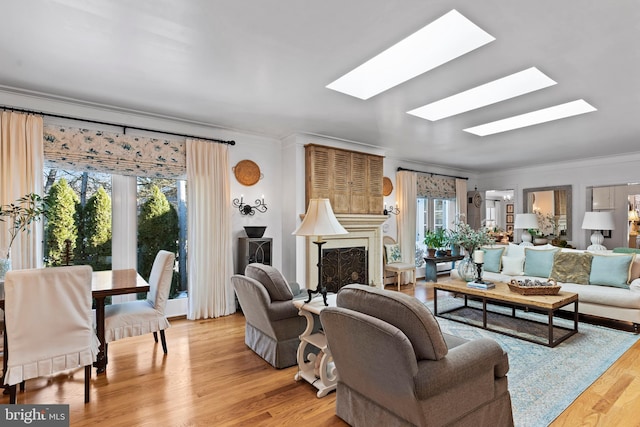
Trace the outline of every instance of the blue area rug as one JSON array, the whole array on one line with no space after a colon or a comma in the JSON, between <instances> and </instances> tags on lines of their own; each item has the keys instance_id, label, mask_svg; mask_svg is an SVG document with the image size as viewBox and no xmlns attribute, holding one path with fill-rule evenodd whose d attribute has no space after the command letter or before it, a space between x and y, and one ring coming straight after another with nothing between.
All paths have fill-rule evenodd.
<instances>
[{"instance_id":1,"label":"blue area rug","mask_svg":"<svg viewBox=\"0 0 640 427\"><path fill-rule=\"evenodd\" d=\"M476 327L437 317L439 323L443 332L468 339L484 337L493 339L499 343L509 356L510 369L508 375L509 389L512 400L514 421L517 427L543 427L548 425L559 415L627 350L640 338L636 334L583 323L579 323L579 332L553 348L548 347L492 332ZM438 299L438 312L463 305L463 298L446 297ZM536 329L541 327L521 320L517 330L537 334ZM546 321L546 316L518 311L518 316ZM554 324L569 327L573 325L572 321L561 319L554 319ZM519 320L499 318L489 317L490 325L494 322L517 322ZM461 316L478 316L467 308L468 312L456 312ZM429 309L434 310L431 302L426 304ZM546 328L542 327L543 335ZM498 307L497 311L504 310Z\"/></svg>"}]
</instances>

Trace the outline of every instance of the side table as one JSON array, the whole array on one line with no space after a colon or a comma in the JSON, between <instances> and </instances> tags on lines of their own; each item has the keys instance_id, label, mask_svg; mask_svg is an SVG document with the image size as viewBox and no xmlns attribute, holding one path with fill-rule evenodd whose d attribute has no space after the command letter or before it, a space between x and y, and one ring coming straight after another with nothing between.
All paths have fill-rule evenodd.
<instances>
[{"instance_id":1,"label":"side table","mask_svg":"<svg viewBox=\"0 0 640 427\"><path fill-rule=\"evenodd\" d=\"M325 307L322 297L317 297L312 299L309 303L305 303L305 300L296 300L292 303L299 309L299 314L307 319L307 325L305 330L300 337L300 343L297 353L298 371L294 377L296 381L304 379L318 389L317 398L325 397L328 393L336 389L338 375L329 350L327 344L327 340L323 331L312 333L315 325L315 319ZM309 353L305 362L305 350L307 345L311 345L322 351L318 355ZM327 303L331 306L336 307L336 294L329 294L327 297ZM319 378L315 376L314 369L319 356Z\"/></svg>"},{"instance_id":2,"label":"side table","mask_svg":"<svg viewBox=\"0 0 640 427\"><path fill-rule=\"evenodd\" d=\"M449 262L453 263L464 258L463 256L452 256L436 257L432 257L424 256L425 266L425 280L428 282L437 282L437 274L438 276L437 267L437 263Z\"/></svg>"}]
</instances>

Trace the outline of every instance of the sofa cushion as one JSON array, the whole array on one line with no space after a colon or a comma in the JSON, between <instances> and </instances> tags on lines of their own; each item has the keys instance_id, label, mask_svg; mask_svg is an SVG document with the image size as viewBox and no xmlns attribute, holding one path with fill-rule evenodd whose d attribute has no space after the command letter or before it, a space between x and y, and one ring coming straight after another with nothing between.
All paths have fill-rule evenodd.
<instances>
[{"instance_id":1,"label":"sofa cushion","mask_svg":"<svg viewBox=\"0 0 640 427\"><path fill-rule=\"evenodd\" d=\"M384 321L398 328L405 334L412 344L417 360L439 360L446 356L448 349L438 323L430 310L418 300L408 295L363 285L352 284L342 287L339 291L337 297L337 306L360 312Z\"/></svg>"},{"instance_id":2,"label":"sofa cushion","mask_svg":"<svg viewBox=\"0 0 640 427\"><path fill-rule=\"evenodd\" d=\"M519 276L524 274L524 256L502 256L502 274L512 276Z\"/></svg>"},{"instance_id":3,"label":"sofa cushion","mask_svg":"<svg viewBox=\"0 0 640 427\"><path fill-rule=\"evenodd\" d=\"M267 291L272 301L285 301L293 299L293 294L287 282L279 270L272 266L256 263L251 263L245 269L245 275L261 283Z\"/></svg>"},{"instance_id":4,"label":"sofa cushion","mask_svg":"<svg viewBox=\"0 0 640 427\"><path fill-rule=\"evenodd\" d=\"M566 292L579 293L579 311L583 312L581 308L582 304L592 304L605 307L618 308L622 308L640 310L640 292L622 288L605 286L586 286L573 283L563 283L561 291Z\"/></svg>"},{"instance_id":5,"label":"sofa cushion","mask_svg":"<svg viewBox=\"0 0 640 427\"><path fill-rule=\"evenodd\" d=\"M520 245L512 243L509 243L506 253L504 254L505 256L514 257L520 257L524 258L524 252L525 246Z\"/></svg>"},{"instance_id":6,"label":"sofa cushion","mask_svg":"<svg viewBox=\"0 0 640 427\"><path fill-rule=\"evenodd\" d=\"M593 254L593 257L589 282L591 285L595 285L619 287L628 289L631 269L631 265L636 254L612 254L608 255L600 254Z\"/></svg>"},{"instance_id":7,"label":"sofa cushion","mask_svg":"<svg viewBox=\"0 0 640 427\"><path fill-rule=\"evenodd\" d=\"M556 280L558 282L582 284L588 285L589 282L593 255L589 253L576 253L559 251L554 254L552 270L549 277Z\"/></svg>"},{"instance_id":8,"label":"sofa cushion","mask_svg":"<svg viewBox=\"0 0 640 427\"><path fill-rule=\"evenodd\" d=\"M502 256L505 250L505 247L497 248L493 248L483 247L482 249L484 253L483 262L483 270L489 272L501 272L501 262Z\"/></svg>"},{"instance_id":9,"label":"sofa cushion","mask_svg":"<svg viewBox=\"0 0 640 427\"><path fill-rule=\"evenodd\" d=\"M555 254L559 249L558 248L552 249L544 249L540 250L529 247L525 247L525 257L524 276L532 276L544 278L549 278L553 264L553 258Z\"/></svg>"},{"instance_id":10,"label":"sofa cushion","mask_svg":"<svg viewBox=\"0 0 640 427\"><path fill-rule=\"evenodd\" d=\"M629 281L630 282L640 277L640 256L637 255L640 254L640 249L623 247L617 247L619 248L614 248L612 252L615 253L632 254L630 253L636 254L633 262L632 262Z\"/></svg>"},{"instance_id":11,"label":"sofa cushion","mask_svg":"<svg viewBox=\"0 0 640 427\"><path fill-rule=\"evenodd\" d=\"M388 264L402 262L402 257L400 249L398 244L385 244L385 249L387 261Z\"/></svg>"}]
</instances>

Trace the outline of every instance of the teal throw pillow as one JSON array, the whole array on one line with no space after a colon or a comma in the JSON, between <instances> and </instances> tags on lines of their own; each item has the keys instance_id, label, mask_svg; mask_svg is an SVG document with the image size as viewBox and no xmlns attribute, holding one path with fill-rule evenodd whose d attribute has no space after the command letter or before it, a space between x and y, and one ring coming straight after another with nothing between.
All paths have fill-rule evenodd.
<instances>
[{"instance_id":1,"label":"teal throw pillow","mask_svg":"<svg viewBox=\"0 0 640 427\"><path fill-rule=\"evenodd\" d=\"M392 263L402 262L402 258L400 250L398 244L386 244L385 247L387 259L387 263L391 264Z\"/></svg>"},{"instance_id":2,"label":"teal throw pillow","mask_svg":"<svg viewBox=\"0 0 640 427\"><path fill-rule=\"evenodd\" d=\"M501 261L505 248L481 248L484 252L483 266L483 270L489 272L493 272L498 273L501 271L502 265Z\"/></svg>"},{"instance_id":3,"label":"teal throw pillow","mask_svg":"<svg viewBox=\"0 0 640 427\"><path fill-rule=\"evenodd\" d=\"M560 248L545 250L538 250L527 247L525 249L525 258L524 275L543 278L549 278L552 269L555 252L556 253Z\"/></svg>"},{"instance_id":4,"label":"teal throw pillow","mask_svg":"<svg viewBox=\"0 0 640 427\"><path fill-rule=\"evenodd\" d=\"M617 287L629 289L628 283L632 261L636 254L624 255L606 255L594 254L591 266L591 271L589 279L589 285L596 285Z\"/></svg>"}]
</instances>

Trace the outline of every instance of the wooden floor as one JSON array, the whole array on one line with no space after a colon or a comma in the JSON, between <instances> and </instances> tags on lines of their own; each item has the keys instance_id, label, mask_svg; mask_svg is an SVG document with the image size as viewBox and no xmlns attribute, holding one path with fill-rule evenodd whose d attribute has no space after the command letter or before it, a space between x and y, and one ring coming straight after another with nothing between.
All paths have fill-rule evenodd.
<instances>
[{"instance_id":1,"label":"wooden floor","mask_svg":"<svg viewBox=\"0 0 640 427\"><path fill-rule=\"evenodd\" d=\"M71 377L61 376L50 379L28 380L26 392L18 393L18 403L69 403L72 426L92 426L99 423L108 426L280 426L293 425L322 426L346 426L335 414L335 392L318 400L313 386L303 381L297 382L293 379L297 367L275 370L244 345L244 317L239 313L231 316L203 321L174 320L167 334L169 354L165 356L159 344L155 344L151 335L114 342L109 345L109 364L105 375L96 376L94 369L91 384L91 403L83 404L83 370ZM554 422L551 426L640 426L640 342L636 344L589 388ZM415 287L401 290L423 301L434 298L432 287L422 282ZM8 403L8 396L2 396L0 403Z\"/></svg>"}]
</instances>

